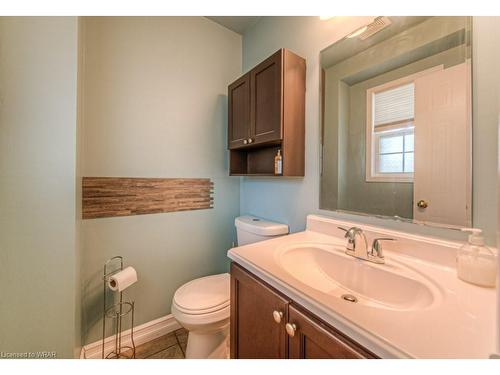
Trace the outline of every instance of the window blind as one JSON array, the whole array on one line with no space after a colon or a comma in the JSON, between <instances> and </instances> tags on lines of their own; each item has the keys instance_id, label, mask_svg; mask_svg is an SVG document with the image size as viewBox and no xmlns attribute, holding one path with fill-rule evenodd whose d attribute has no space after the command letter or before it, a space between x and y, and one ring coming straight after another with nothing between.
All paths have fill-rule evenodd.
<instances>
[{"instance_id":1,"label":"window blind","mask_svg":"<svg viewBox=\"0 0 500 375\"><path fill-rule=\"evenodd\" d=\"M374 94L373 103L374 108L373 112L374 118L374 131L379 131L392 128L396 125L409 126L413 126L412 122L414 118L414 83L407 84L376 93Z\"/></svg>"}]
</instances>

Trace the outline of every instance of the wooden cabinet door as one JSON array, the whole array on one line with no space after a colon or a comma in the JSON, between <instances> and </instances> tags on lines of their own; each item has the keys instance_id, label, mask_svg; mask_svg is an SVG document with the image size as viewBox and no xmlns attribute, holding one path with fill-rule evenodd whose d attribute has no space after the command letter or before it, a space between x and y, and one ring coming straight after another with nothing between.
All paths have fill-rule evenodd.
<instances>
[{"instance_id":1,"label":"wooden cabinet door","mask_svg":"<svg viewBox=\"0 0 500 375\"><path fill-rule=\"evenodd\" d=\"M246 74L232 84L228 88L228 149L234 149L244 146L250 137L250 74Z\"/></svg>"},{"instance_id":2,"label":"wooden cabinet door","mask_svg":"<svg viewBox=\"0 0 500 375\"><path fill-rule=\"evenodd\" d=\"M266 143L281 140L283 136L282 123L282 111L283 107L282 98L282 83L283 79L282 64L282 59L283 51L280 50L250 71L251 96L250 100L251 126L250 136L253 144Z\"/></svg>"},{"instance_id":3,"label":"wooden cabinet door","mask_svg":"<svg viewBox=\"0 0 500 375\"><path fill-rule=\"evenodd\" d=\"M230 326L231 358L262 359L278 359L287 357L288 343L285 327L289 301L278 294L238 266L233 263L231 267L231 321ZM283 316L279 324L273 319L273 311L281 312Z\"/></svg>"},{"instance_id":4,"label":"wooden cabinet door","mask_svg":"<svg viewBox=\"0 0 500 375\"><path fill-rule=\"evenodd\" d=\"M289 341L289 358L294 359L345 359L368 358L372 357L369 353L360 348L356 347L354 343L348 343L346 338L335 332L331 328L302 312L293 306L289 306L289 315L288 324L294 325L295 332L293 336L288 335Z\"/></svg>"}]
</instances>

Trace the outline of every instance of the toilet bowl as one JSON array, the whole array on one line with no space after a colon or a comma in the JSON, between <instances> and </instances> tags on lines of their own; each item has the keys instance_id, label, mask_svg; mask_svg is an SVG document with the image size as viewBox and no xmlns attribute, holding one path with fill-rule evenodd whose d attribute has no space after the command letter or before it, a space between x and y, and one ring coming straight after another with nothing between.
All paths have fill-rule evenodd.
<instances>
[{"instance_id":1,"label":"toilet bowl","mask_svg":"<svg viewBox=\"0 0 500 375\"><path fill-rule=\"evenodd\" d=\"M172 304L172 313L175 318L188 332L188 339L186 351L186 358L229 358L229 339L230 295L230 275L226 273L204 277L190 281L179 288L175 293Z\"/></svg>"},{"instance_id":2,"label":"toilet bowl","mask_svg":"<svg viewBox=\"0 0 500 375\"><path fill-rule=\"evenodd\" d=\"M229 358L230 287L230 275L226 273L195 279L181 286L174 294L171 310L174 317L188 332L188 339L186 353L186 359L203 358ZM237 228L237 237L239 246L268 239L288 233L288 226L283 224L268 221L251 216L241 216L234 221Z\"/></svg>"}]
</instances>

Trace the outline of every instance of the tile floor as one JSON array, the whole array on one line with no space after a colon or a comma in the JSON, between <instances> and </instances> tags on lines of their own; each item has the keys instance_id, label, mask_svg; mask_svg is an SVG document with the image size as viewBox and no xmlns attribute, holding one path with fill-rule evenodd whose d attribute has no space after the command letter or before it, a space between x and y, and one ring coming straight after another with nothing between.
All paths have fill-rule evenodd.
<instances>
[{"instance_id":1,"label":"tile floor","mask_svg":"<svg viewBox=\"0 0 500 375\"><path fill-rule=\"evenodd\" d=\"M136 347L136 359L184 359L187 341L187 331L182 328Z\"/></svg>"}]
</instances>

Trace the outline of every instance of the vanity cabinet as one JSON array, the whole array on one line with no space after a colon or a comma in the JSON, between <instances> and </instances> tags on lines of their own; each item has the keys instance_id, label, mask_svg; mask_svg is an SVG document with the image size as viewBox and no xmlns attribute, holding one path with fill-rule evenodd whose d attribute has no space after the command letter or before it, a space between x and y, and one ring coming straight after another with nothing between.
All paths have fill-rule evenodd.
<instances>
[{"instance_id":1,"label":"vanity cabinet","mask_svg":"<svg viewBox=\"0 0 500 375\"><path fill-rule=\"evenodd\" d=\"M305 60L299 56L286 49L281 49L228 86L228 147L230 151L230 175L274 175L274 158L279 149L282 156L283 168L282 176L304 176L305 105Z\"/></svg>"},{"instance_id":2,"label":"vanity cabinet","mask_svg":"<svg viewBox=\"0 0 500 375\"><path fill-rule=\"evenodd\" d=\"M235 263L231 264L231 323L230 328L231 358L246 359L250 358L259 359L328 359L376 358L373 354L334 328L325 323L302 307Z\"/></svg>"},{"instance_id":3,"label":"vanity cabinet","mask_svg":"<svg viewBox=\"0 0 500 375\"><path fill-rule=\"evenodd\" d=\"M287 321L289 300L285 298L233 263L231 267L231 322L230 326L231 358L270 359L286 358L288 349L288 342L284 324L277 324L274 319L274 312L282 313L281 322Z\"/></svg>"}]
</instances>

